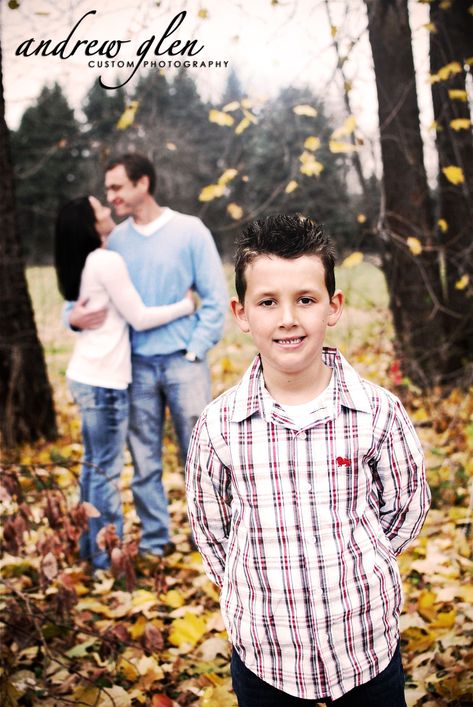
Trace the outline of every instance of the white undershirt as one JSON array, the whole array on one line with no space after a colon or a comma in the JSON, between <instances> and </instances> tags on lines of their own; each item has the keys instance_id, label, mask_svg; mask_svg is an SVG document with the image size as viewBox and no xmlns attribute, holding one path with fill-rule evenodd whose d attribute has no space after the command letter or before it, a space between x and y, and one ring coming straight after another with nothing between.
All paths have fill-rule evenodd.
<instances>
[{"instance_id":1,"label":"white undershirt","mask_svg":"<svg viewBox=\"0 0 473 707\"><path fill-rule=\"evenodd\" d=\"M135 220L131 217L132 224L134 229L144 236L150 236L165 225L173 216L173 212L169 207L164 207L163 212L157 218L150 222L145 224L137 224Z\"/></svg>"},{"instance_id":2,"label":"white undershirt","mask_svg":"<svg viewBox=\"0 0 473 707\"><path fill-rule=\"evenodd\" d=\"M279 403L279 405L283 410L287 417L292 420L297 427L302 428L307 426L313 422L314 418L314 414L327 407L327 401L331 400L333 389L333 375L331 374L330 381L325 389L313 399L308 402L296 405L290 405Z\"/></svg>"}]
</instances>

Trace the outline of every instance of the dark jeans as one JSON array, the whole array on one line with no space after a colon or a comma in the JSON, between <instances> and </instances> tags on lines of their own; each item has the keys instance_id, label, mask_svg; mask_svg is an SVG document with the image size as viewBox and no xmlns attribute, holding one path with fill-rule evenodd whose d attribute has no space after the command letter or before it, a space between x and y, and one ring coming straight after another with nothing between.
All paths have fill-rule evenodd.
<instances>
[{"instance_id":1,"label":"dark jeans","mask_svg":"<svg viewBox=\"0 0 473 707\"><path fill-rule=\"evenodd\" d=\"M355 688L336 700L327 699L313 700L302 699L287 694L266 683L246 668L234 649L231 659L231 670L233 687L238 699L238 707L315 707L318 701L330 705L344 707L406 707L404 692L404 677L401 660L399 644L391 661L385 669L370 681Z\"/></svg>"}]
</instances>

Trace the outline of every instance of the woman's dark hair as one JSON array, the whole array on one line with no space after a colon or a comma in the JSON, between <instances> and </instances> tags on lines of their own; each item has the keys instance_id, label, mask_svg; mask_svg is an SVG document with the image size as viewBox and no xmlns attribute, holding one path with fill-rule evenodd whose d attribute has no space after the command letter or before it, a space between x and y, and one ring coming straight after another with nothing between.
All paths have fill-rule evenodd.
<instances>
[{"instance_id":1,"label":"woman's dark hair","mask_svg":"<svg viewBox=\"0 0 473 707\"><path fill-rule=\"evenodd\" d=\"M73 301L78 299L82 271L87 257L92 251L101 246L101 240L96 228L94 211L87 197L80 197L69 202L61 208L56 219L55 236L55 264L59 290L66 300Z\"/></svg>"}]
</instances>

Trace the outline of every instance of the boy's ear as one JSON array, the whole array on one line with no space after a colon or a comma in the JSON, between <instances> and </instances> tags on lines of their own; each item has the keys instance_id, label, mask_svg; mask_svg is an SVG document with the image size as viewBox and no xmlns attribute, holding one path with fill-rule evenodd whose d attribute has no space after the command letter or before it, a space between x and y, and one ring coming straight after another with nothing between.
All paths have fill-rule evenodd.
<instances>
[{"instance_id":1,"label":"boy's ear","mask_svg":"<svg viewBox=\"0 0 473 707\"><path fill-rule=\"evenodd\" d=\"M327 324L329 326L335 326L337 323L341 315L343 310L344 296L342 290L336 290L330 301L330 313L328 317Z\"/></svg>"},{"instance_id":2,"label":"boy's ear","mask_svg":"<svg viewBox=\"0 0 473 707\"><path fill-rule=\"evenodd\" d=\"M233 315L239 327L243 332L248 333L250 331L247 319L244 306L237 297L231 297L230 304Z\"/></svg>"}]
</instances>

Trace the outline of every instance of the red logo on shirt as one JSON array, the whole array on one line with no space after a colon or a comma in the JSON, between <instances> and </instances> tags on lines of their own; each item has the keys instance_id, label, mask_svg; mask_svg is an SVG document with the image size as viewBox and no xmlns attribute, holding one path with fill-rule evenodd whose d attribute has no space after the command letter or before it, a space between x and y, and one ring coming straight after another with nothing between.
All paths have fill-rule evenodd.
<instances>
[{"instance_id":1,"label":"red logo on shirt","mask_svg":"<svg viewBox=\"0 0 473 707\"><path fill-rule=\"evenodd\" d=\"M338 467L339 466L351 466L351 462L349 459L339 456L336 459Z\"/></svg>"}]
</instances>

